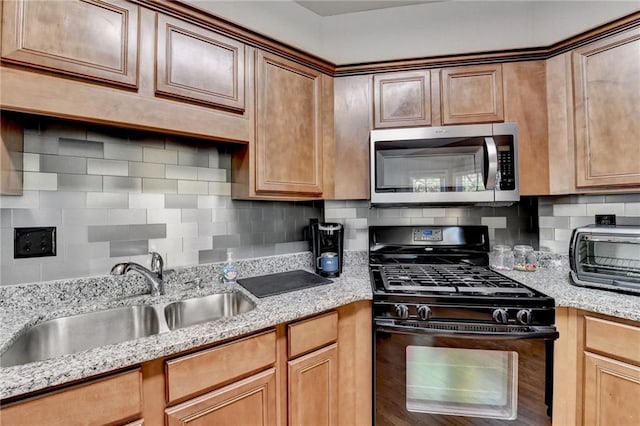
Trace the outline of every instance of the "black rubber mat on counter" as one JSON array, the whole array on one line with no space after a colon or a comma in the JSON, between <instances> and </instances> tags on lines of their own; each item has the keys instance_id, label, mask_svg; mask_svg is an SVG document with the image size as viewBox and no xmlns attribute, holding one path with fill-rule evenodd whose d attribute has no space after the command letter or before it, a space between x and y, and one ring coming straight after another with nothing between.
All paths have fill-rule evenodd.
<instances>
[{"instance_id":1,"label":"black rubber mat on counter","mask_svg":"<svg viewBox=\"0 0 640 426\"><path fill-rule=\"evenodd\" d=\"M237 282L254 295L260 298L284 293L301 289L313 287L334 282L331 280L303 270L295 270L286 272L272 274L249 278L239 279Z\"/></svg>"}]
</instances>

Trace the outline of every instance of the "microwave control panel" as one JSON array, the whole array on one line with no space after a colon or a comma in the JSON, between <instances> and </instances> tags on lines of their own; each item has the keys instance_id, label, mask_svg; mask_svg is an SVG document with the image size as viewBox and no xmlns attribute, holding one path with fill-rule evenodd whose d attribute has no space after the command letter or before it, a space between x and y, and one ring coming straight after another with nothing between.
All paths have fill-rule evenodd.
<instances>
[{"instance_id":1,"label":"microwave control panel","mask_svg":"<svg viewBox=\"0 0 640 426\"><path fill-rule=\"evenodd\" d=\"M498 150L498 167L500 175L499 188L501 190L514 190L516 186L515 177L515 170L513 152L507 147L500 147Z\"/></svg>"}]
</instances>

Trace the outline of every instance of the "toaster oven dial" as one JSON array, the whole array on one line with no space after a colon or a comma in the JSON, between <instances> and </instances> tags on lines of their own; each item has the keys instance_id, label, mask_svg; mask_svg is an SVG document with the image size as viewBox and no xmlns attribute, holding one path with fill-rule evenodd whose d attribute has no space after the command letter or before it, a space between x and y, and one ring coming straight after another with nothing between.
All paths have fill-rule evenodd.
<instances>
[{"instance_id":1,"label":"toaster oven dial","mask_svg":"<svg viewBox=\"0 0 640 426\"><path fill-rule=\"evenodd\" d=\"M395 307L395 311L397 316L403 319L404 319L408 318L409 314L409 310L407 306L403 304L396 304Z\"/></svg>"},{"instance_id":2,"label":"toaster oven dial","mask_svg":"<svg viewBox=\"0 0 640 426\"><path fill-rule=\"evenodd\" d=\"M518 311L516 317L518 321L519 322L524 325L526 325L530 324L532 317L532 311L529 309L523 309Z\"/></svg>"},{"instance_id":3,"label":"toaster oven dial","mask_svg":"<svg viewBox=\"0 0 640 426\"><path fill-rule=\"evenodd\" d=\"M499 308L494 310L492 315L494 320L498 323L501 324L507 324L509 319L508 311L503 308Z\"/></svg>"},{"instance_id":4,"label":"toaster oven dial","mask_svg":"<svg viewBox=\"0 0 640 426\"><path fill-rule=\"evenodd\" d=\"M423 320L428 320L431 316L431 310L428 306L424 305L418 305L417 309L418 317Z\"/></svg>"}]
</instances>

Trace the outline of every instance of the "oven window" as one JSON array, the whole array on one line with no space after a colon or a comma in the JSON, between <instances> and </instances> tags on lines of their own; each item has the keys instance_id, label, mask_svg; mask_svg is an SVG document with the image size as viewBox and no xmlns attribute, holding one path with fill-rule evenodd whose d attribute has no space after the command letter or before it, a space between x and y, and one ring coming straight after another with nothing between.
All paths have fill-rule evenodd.
<instances>
[{"instance_id":1,"label":"oven window","mask_svg":"<svg viewBox=\"0 0 640 426\"><path fill-rule=\"evenodd\" d=\"M518 352L487 350L414 346L406 346L406 406L408 411L415 412L514 420L517 416L517 374Z\"/></svg>"}]
</instances>

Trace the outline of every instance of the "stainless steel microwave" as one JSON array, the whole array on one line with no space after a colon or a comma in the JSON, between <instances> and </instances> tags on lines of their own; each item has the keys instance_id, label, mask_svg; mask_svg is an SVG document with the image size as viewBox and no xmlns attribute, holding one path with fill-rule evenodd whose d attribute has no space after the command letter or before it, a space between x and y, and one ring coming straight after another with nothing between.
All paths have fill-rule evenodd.
<instances>
[{"instance_id":1,"label":"stainless steel microwave","mask_svg":"<svg viewBox=\"0 0 640 426\"><path fill-rule=\"evenodd\" d=\"M517 123L489 124L373 130L370 135L371 204L430 204L512 202L519 201Z\"/></svg>"}]
</instances>

